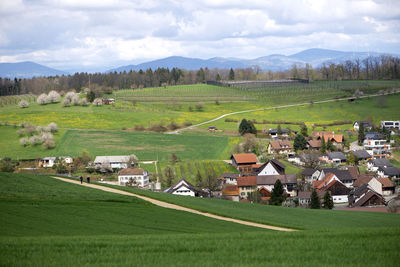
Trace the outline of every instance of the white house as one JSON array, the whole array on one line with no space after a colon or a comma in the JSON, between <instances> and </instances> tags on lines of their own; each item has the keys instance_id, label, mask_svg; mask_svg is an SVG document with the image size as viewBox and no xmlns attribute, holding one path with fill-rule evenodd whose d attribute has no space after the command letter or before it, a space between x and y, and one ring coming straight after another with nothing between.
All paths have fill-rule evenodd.
<instances>
[{"instance_id":1,"label":"white house","mask_svg":"<svg viewBox=\"0 0 400 267\"><path fill-rule=\"evenodd\" d=\"M328 163L333 163L338 164L346 162L346 157L344 153L340 152L327 152L319 158L322 161L324 161Z\"/></svg>"},{"instance_id":2,"label":"white house","mask_svg":"<svg viewBox=\"0 0 400 267\"><path fill-rule=\"evenodd\" d=\"M311 184L314 180L318 180L319 174L320 176L321 171L316 169L311 168L307 168L303 170L302 175L304 177L304 181Z\"/></svg>"},{"instance_id":3,"label":"white house","mask_svg":"<svg viewBox=\"0 0 400 267\"><path fill-rule=\"evenodd\" d=\"M258 176L273 175L281 175L285 174L285 168L286 166L277 160L273 159L265 163L260 167L259 168L257 174Z\"/></svg>"},{"instance_id":4,"label":"white house","mask_svg":"<svg viewBox=\"0 0 400 267\"><path fill-rule=\"evenodd\" d=\"M133 185L136 185L143 188L148 186L149 184L149 176L147 170L140 168L127 168L121 170L118 175L118 181L120 185L125 185L131 180Z\"/></svg>"},{"instance_id":5,"label":"white house","mask_svg":"<svg viewBox=\"0 0 400 267\"><path fill-rule=\"evenodd\" d=\"M379 177L384 178L400 178L400 169L396 167L392 166L388 166L390 167L380 167L377 169L377 173Z\"/></svg>"},{"instance_id":6,"label":"white house","mask_svg":"<svg viewBox=\"0 0 400 267\"><path fill-rule=\"evenodd\" d=\"M68 156L64 156L60 157L46 157L42 159L39 160L39 167L46 167L50 168L53 167L57 159L58 158L64 161L64 163L68 165L73 163L73 158Z\"/></svg>"},{"instance_id":7,"label":"white house","mask_svg":"<svg viewBox=\"0 0 400 267\"><path fill-rule=\"evenodd\" d=\"M274 187L275 181L280 180L282 184L283 188L291 197L295 197L297 194L296 189L297 181L296 174L284 174L282 175L267 175L257 176L256 180L257 188L257 189L261 189L263 187L271 192Z\"/></svg>"},{"instance_id":8,"label":"white house","mask_svg":"<svg viewBox=\"0 0 400 267\"><path fill-rule=\"evenodd\" d=\"M367 167L369 171L372 171L377 172L379 168L382 168L393 167L393 166L389 160L385 158L373 158L375 159L370 159L367 163Z\"/></svg>"},{"instance_id":9,"label":"white house","mask_svg":"<svg viewBox=\"0 0 400 267\"><path fill-rule=\"evenodd\" d=\"M377 155L381 155L390 154L391 147L382 134L376 132L372 132L370 133L366 133L365 135L365 139L363 143L364 149L372 156Z\"/></svg>"},{"instance_id":10,"label":"white house","mask_svg":"<svg viewBox=\"0 0 400 267\"><path fill-rule=\"evenodd\" d=\"M176 195L190 196L194 197L194 196L198 195L198 190L195 189L194 186L187 181L183 178L176 183L170 187L165 190L164 192Z\"/></svg>"},{"instance_id":11,"label":"white house","mask_svg":"<svg viewBox=\"0 0 400 267\"><path fill-rule=\"evenodd\" d=\"M220 180L222 184L226 184L237 185L237 179L239 176L239 174L237 173L223 173L218 179Z\"/></svg>"},{"instance_id":12,"label":"white house","mask_svg":"<svg viewBox=\"0 0 400 267\"><path fill-rule=\"evenodd\" d=\"M110 167L113 169L124 169L132 166L128 166L131 159L131 157L129 156L97 156L94 161L94 165L97 167L99 167L103 164L110 164Z\"/></svg>"},{"instance_id":13,"label":"white house","mask_svg":"<svg viewBox=\"0 0 400 267\"><path fill-rule=\"evenodd\" d=\"M399 130L400 128L400 121L381 121L381 127L383 127L391 129L395 129Z\"/></svg>"},{"instance_id":14,"label":"white house","mask_svg":"<svg viewBox=\"0 0 400 267\"><path fill-rule=\"evenodd\" d=\"M356 121L353 126L353 127L355 131L359 131L359 128L361 124L363 125L365 130L371 130L372 128L372 123L369 121Z\"/></svg>"}]
</instances>

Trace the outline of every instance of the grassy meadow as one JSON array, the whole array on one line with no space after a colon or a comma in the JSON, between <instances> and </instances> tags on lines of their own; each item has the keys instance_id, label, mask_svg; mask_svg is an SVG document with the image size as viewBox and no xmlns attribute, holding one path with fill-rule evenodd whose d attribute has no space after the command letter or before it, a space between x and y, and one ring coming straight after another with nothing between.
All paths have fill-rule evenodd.
<instances>
[{"instance_id":1,"label":"grassy meadow","mask_svg":"<svg viewBox=\"0 0 400 267\"><path fill-rule=\"evenodd\" d=\"M289 233L264 230L206 218L201 216L157 207L136 198L119 195L67 183L44 176L25 175L0 173L0 202L2 213L0 220L0 264L6 266L80 266L84 265L107 266L152 266L156 265L171 266L233 266L276 265L280 266L363 265L396 266L398 257L400 231L399 224L400 215L380 213L294 209L256 205L218 200L183 197L176 197L178 203L187 203L200 209L206 209L213 213L221 213L221 207L234 218L249 216L249 220L255 220L266 222L274 222L278 225L286 225L307 230ZM163 198L169 194L157 193Z\"/></svg>"}]
</instances>

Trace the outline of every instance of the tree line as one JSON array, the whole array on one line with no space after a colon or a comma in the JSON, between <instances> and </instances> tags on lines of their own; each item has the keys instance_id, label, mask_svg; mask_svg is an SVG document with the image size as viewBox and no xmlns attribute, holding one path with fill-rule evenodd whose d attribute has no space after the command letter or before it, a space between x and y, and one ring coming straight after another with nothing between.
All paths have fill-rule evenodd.
<instances>
[{"instance_id":1,"label":"tree line","mask_svg":"<svg viewBox=\"0 0 400 267\"><path fill-rule=\"evenodd\" d=\"M388 55L374 56L363 59L348 60L341 63L323 63L319 68L313 69L309 63L304 66L294 65L290 70L280 71L262 71L260 67L254 66L250 68L224 69L215 69L201 68L198 70L188 70L177 68L158 68L153 71L151 68L146 70L103 73L76 73L72 75L68 75L49 77L41 77L26 79L18 79L0 78L0 96L26 94L30 93L38 95L42 93L47 93L53 90L60 92L73 89L79 92L84 88L88 88L99 96L105 93L110 93L114 90L123 89L132 89L148 87L155 87L171 85L202 83L208 81L235 80L261 80L286 79L327 80L361 80L384 79L400 79L400 58L395 57Z\"/></svg>"}]
</instances>

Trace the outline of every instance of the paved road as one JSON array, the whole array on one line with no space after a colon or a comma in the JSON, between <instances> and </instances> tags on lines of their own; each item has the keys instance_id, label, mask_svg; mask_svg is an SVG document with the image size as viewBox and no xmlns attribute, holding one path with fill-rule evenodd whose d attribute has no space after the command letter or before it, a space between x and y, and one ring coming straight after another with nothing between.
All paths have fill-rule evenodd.
<instances>
[{"instance_id":1,"label":"paved road","mask_svg":"<svg viewBox=\"0 0 400 267\"><path fill-rule=\"evenodd\" d=\"M175 131L169 132L166 134L178 134L186 130L192 129L196 127L216 121L228 116L233 115L244 113L267 110L276 109L299 106L310 104L310 102L305 103L293 104L270 107L247 110L228 113L224 114L216 118L197 124L187 127L179 129ZM351 99L356 98L354 96L350 97L325 100L313 102L314 104L331 102L338 101L342 101ZM358 97L358 98L362 98L375 97L383 94L375 94L373 95L367 95ZM398 93L399 92L394 92L396 93L385 93L382 95L386 95Z\"/></svg>"},{"instance_id":2,"label":"paved road","mask_svg":"<svg viewBox=\"0 0 400 267\"><path fill-rule=\"evenodd\" d=\"M216 219L226 221L237 223L249 226L257 227L271 230L291 232L292 231L298 231L293 229L262 224L250 222L242 220L230 218L199 211L192 209L173 204L157 200L147 197L128 192L112 188L102 186L94 184L88 184L86 183L80 184L80 181L73 180L59 177L52 177L62 181L80 185L101 190L118 194L136 197L149 202L155 205L166 208L184 211L199 215L200 215Z\"/></svg>"}]
</instances>

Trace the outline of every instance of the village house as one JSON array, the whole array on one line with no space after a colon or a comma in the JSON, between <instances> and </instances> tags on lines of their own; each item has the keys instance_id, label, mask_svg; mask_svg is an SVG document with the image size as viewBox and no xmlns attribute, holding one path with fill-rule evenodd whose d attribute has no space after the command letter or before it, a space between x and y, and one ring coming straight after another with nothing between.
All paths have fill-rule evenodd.
<instances>
[{"instance_id":1,"label":"village house","mask_svg":"<svg viewBox=\"0 0 400 267\"><path fill-rule=\"evenodd\" d=\"M317 140L311 139L312 140L308 140L306 146L308 150L320 150L321 148L321 140Z\"/></svg>"},{"instance_id":2,"label":"village house","mask_svg":"<svg viewBox=\"0 0 400 267\"><path fill-rule=\"evenodd\" d=\"M68 165L73 163L73 158L68 156L64 156L60 157L46 157L39 160L38 166L40 167L49 168L53 167L57 159L58 158L62 160L63 160L64 163Z\"/></svg>"},{"instance_id":3,"label":"village house","mask_svg":"<svg viewBox=\"0 0 400 267\"><path fill-rule=\"evenodd\" d=\"M231 158L232 162L232 166L234 166L241 173L251 173L253 172L253 168L258 164L258 160L255 154L253 153L241 153L237 154L232 154Z\"/></svg>"},{"instance_id":4,"label":"village house","mask_svg":"<svg viewBox=\"0 0 400 267\"><path fill-rule=\"evenodd\" d=\"M352 187L354 182L357 178L354 174L355 173L354 171L350 172L350 167L346 168L348 169L327 168L325 168L321 169L319 176L317 180L323 180L325 176L329 173L331 173L335 175L343 184L350 188Z\"/></svg>"},{"instance_id":5,"label":"village house","mask_svg":"<svg viewBox=\"0 0 400 267\"><path fill-rule=\"evenodd\" d=\"M270 201L271 195L271 191L266 188L262 186L258 189L258 190L260 194L261 198L261 201L264 203L268 203L269 199Z\"/></svg>"},{"instance_id":6,"label":"village house","mask_svg":"<svg viewBox=\"0 0 400 267\"><path fill-rule=\"evenodd\" d=\"M352 151L354 155L357 159L359 161L365 160L369 160L371 157L371 155L365 150L354 150L356 151Z\"/></svg>"},{"instance_id":7,"label":"village house","mask_svg":"<svg viewBox=\"0 0 400 267\"><path fill-rule=\"evenodd\" d=\"M384 177L393 178L400 178L400 169L396 167L392 166L388 166L390 167L380 167L377 169L377 173L379 177L386 178Z\"/></svg>"},{"instance_id":8,"label":"village house","mask_svg":"<svg viewBox=\"0 0 400 267\"><path fill-rule=\"evenodd\" d=\"M348 202L348 195L350 191L350 190L346 185L342 183L338 177L335 174L331 173L327 173L323 179L322 180L318 180L313 182L313 189L315 190L321 195L325 194L326 191L330 191L329 192L332 197L333 201L335 204Z\"/></svg>"},{"instance_id":9,"label":"village house","mask_svg":"<svg viewBox=\"0 0 400 267\"><path fill-rule=\"evenodd\" d=\"M165 190L163 191L166 193L177 195L187 196L191 196L193 197L198 196L200 192L196 189L195 188L193 185L183 178L181 179L173 185Z\"/></svg>"},{"instance_id":10,"label":"village house","mask_svg":"<svg viewBox=\"0 0 400 267\"><path fill-rule=\"evenodd\" d=\"M383 194L382 188L382 184L378 179L375 174L360 174L356 181L352 184L354 188L362 186L365 184L366 184L373 190L381 195Z\"/></svg>"},{"instance_id":11,"label":"village house","mask_svg":"<svg viewBox=\"0 0 400 267\"><path fill-rule=\"evenodd\" d=\"M370 132L365 134L365 138L363 142L364 149L372 156L375 157L380 157L385 156L388 154L390 154L391 148L390 144L389 144L381 133L374 132Z\"/></svg>"},{"instance_id":12,"label":"village house","mask_svg":"<svg viewBox=\"0 0 400 267\"><path fill-rule=\"evenodd\" d=\"M271 154L275 153L278 154L294 154L293 146L290 141L284 140L277 140L273 141L270 141L269 145L268 146L268 153Z\"/></svg>"},{"instance_id":13,"label":"village house","mask_svg":"<svg viewBox=\"0 0 400 267\"><path fill-rule=\"evenodd\" d=\"M94 161L95 168L96 167L100 167L104 164L109 165L113 169L124 169L130 167L134 167L132 166L128 166L131 159L131 157L129 156L97 156Z\"/></svg>"},{"instance_id":14,"label":"village house","mask_svg":"<svg viewBox=\"0 0 400 267\"><path fill-rule=\"evenodd\" d=\"M338 164L345 163L346 161L346 157L344 153L342 152L328 152L324 154L319 158L319 159L328 163L333 163Z\"/></svg>"},{"instance_id":15,"label":"village house","mask_svg":"<svg viewBox=\"0 0 400 267\"><path fill-rule=\"evenodd\" d=\"M322 137L327 144L328 140L338 149L342 150L343 148L343 135L339 134L335 134L334 131L313 131L312 134L312 139L317 140L322 140Z\"/></svg>"},{"instance_id":16,"label":"village house","mask_svg":"<svg viewBox=\"0 0 400 267\"><path fill-rule=\"evenodd\" d=\"M277 160L275 159L273 159L263 164L257 169L256 168L255 172L258 176L263 175L263 176L268 175L281 175L285 174L285 170L286 166Z\"/></svg>"},{"instance_id":17,"label":"village house","mask_svg":"<svg viewBox=\"0 0 400 267\"><path fill-rule=\"evenodd\" d=\"M308 206L310 204L311 200L311 193L313 192L305 191L301 191L299 192L298 193L298 198L297 196L299 203L299 205L304 206Z\"/></svg>"},{"instance_id":18,"label":"village house","mask_svg":"<svg viewBox=\"0 0 400 267\"><path fill-rule=\"evenodd\" d=\"M382 194L383 196L387 196L391 195L395 193L395 186L389 178L385 177L384 178L380 178L376 179L382 184Z\"/></svg>"},{"instance_id":19,"label":"village house","mask_svg":"<svg viewBox=\"0 0 400 267\"><path fill-rule=\"evenodd\" d=\"M385 205L385 201L382 195L373 190L368 184L365 184L361 186L353 189L349 194L348 198L349 206L352 207L375 206L380 205Z\"/></svg>"},{"instance_id":20,"label":"village house","mask_svg":"<svg viewBox=\"0 0 400 267\"><path fill-rule=\"evenodd\" d=\"M240 199L239 189L237 185L229 184L224 184L222 187L222 198L228 200L238 202Z\"/></svg>"},{"instance_id":21,"label":"village house","mask_svg":"<svg viewBox=\"0 0 400 267\"><path fill-rule=\"evenodd\" d=\"M361 125L363 125L364 129L367 130L371 130L373 126L371 122L369 121L356 121L353 125L353 127L355 131L359 131L360 124Z\"/></svg>"},{"instance_id":22,"label":"village house","mask_svg":"<svg viewBox=\"0 0 400 267\"><path fill-rule=\"evenodd\" d=\"M247 199L248 195L249 194L255 191L257 187L257 176L242 176L237 179L237 185L239 189L240 198L245 199Z\"/></svg>"},{"instance_id":23,"label":"village house","mask_svg":"<svg viewBox=\"0 0 400 267\"><path fill-rule=\"evenodd\" d=\"M390 129L395 129L400 130L400 121L381 121L381 125L382 129L384 127Z\"/></svg>"},{"instance_id":24,"label":"village house","mask_svg":"<svg viewBox=\"0 0 400 267\"><path fill-rule=\"evenodd\" d=\"M368 160L367 165L368 172L369 171L377 172L379 168L382 168L393 167L393 166L389 160L385 158L375 158Z\"/></svg>"},{"instance_id":25,"label":"village house","mask_svg":"<svg viewBox=\"0 0 400 267\"><path fill-rule=\"evenodd\" d=\"M271 192L274 187L276 181L279 180L281 181L283 188L289 196L294 197L297 195L296 188L297 183L297 179L296 174L284 174L280 175L261 175L257 176L256 180L257 188L259 189L263 187Z\"/></svg>"},{"instance_id":26,"label":"village house","mask_svg":"<svg viewBox=\"0 0 400 267\"><path fill-rule=\"evenodd\" d=\"M120 171L118 175L118 181L120 185L125 185L130 182L132 183L132 186L137 186L143 188L148 187L149 183L149 175L147 171L147 170L140 168L125 168Z\"/></svg>"},{"instance_id":27,"label":"village house","mask_svg":"<svg viewBox=\"0 0 400 267\"><path fill-rule=\"evenodd\" d=\"M313 181L318 179L319 175L320 175L320 171L316 169L310 168L305 168L302 172L302 177L303 177L305 182L311 184L312 184Z\"/></svg>"}]
</instances>

